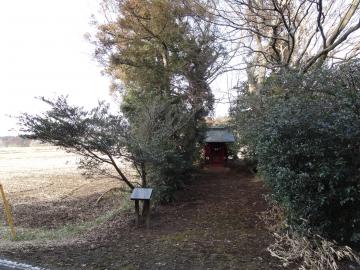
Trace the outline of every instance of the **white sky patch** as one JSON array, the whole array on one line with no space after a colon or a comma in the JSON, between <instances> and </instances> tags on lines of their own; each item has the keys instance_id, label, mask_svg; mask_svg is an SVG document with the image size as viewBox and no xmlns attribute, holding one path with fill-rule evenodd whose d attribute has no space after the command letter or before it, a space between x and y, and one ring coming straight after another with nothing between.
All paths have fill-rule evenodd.
<instances>
[{"instance_id":1,"label":"white sky patch","mask_svg":"<svg viewBox=\"0 0 360 270\"><path fill-rule=\"evenodd\" d=\"M97 1L89 0L64 1L36 0L32 1L0 1L0 30L2 37L0 48L0 136L9 134L8 130L15 127L16 119L11 119L6 115L17 115L21 112L39 112L45 109L41 102L33 98L39 96L54 97L58 95L69 95L69 99L72 103L84 106L94 106L98 99L110 99L108 93L109 79L100 75L101 69L92 57L92 47L84 38L85 33L91 31L89 23L91 14L96 12L98 8Z\"/></svg>"},{"instance_id":2,"label":"white sky patch","mask_svg":"<svg viewBox=\"0 0 360 270\"><path fill-rule=\"evenodd\" d=\"M89 24L92 14L98 14L100 0L66 0L58 1L42 0L24 1L0 1L0 30L2 37L0 44L0 136L17 134L16 130L16 120L8 117L8 115L17 115L22 112L38 113L45 109L42 103L34 98L38 96L53 97L60 95L68 95L71 103L87 107L95 106L99 99L111 101L109 94L109 78L100 75L101 68L96 61L92 58L93 48L84 38L84 34L93 30ZM226 115L228 105L220 104L216 111L216 115ZM225 89L226 83L215 83L214 90ZM216 96L223 96L219 92Z\"/></svg>"}]
</instances>

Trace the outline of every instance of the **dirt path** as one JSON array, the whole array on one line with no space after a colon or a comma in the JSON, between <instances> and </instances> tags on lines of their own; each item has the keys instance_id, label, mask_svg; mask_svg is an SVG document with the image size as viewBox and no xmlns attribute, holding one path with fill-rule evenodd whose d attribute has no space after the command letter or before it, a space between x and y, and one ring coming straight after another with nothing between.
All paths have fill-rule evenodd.
<instances>
[{"instance_id":1,"label":"dirt path","mask_svg":"<svg viewBox=\"0 0 360 270\"><path fill-rule=\"evenodd\" d=\"M254 177L244 172L224 171L215 172L211 171L198 174L191 183L187 184L186 189L178 194L178 200L175 204L158 207L154 212L152 218L152 227L148 232L145 228L135 229L133 213L128 213L105 223L99 228L93 230L80 237L71 244L46 247L29 247L18 250L9 250L0 252L1 256L33 263L51 269L112 269L116 270L147 269L215 269L278 269L277 262L271 258L265 249L271 241L271 237L257 216L258 213L265 210L266 206L263 196L265 191L261 183L256 181Z\"/></svg>"}]
</instances>

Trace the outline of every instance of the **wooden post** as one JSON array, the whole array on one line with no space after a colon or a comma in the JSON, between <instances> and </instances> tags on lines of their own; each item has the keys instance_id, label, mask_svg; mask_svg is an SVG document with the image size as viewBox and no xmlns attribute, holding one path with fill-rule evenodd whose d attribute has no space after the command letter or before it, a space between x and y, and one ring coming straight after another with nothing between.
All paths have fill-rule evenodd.
<instances>
[{"instance_id":1,"label":"wooden post","mask_svg":"<svg viewBox=\"0 0 360 270\"><path fill-rule=\"evenodd\" d=\"M149 229L150 227L150 200L145 200L144 202L144 206L146 209L145 213L146 217L145 216L146 220L146 228Z\"/></svg>"},{"instance_id":2,"label":"wooden post","mask_svg":"<svg viewBox=\"0 0 360 270\"><path fill-rule=\"evenodd\" d=\"M139 224L140 215L139 210L139 200L135 200L135 205L136 221L136 225L138 228Z\"/></svg>"},{"instance_id":3,"label":"wooden post","mask_svg":"<svg viewBox=\"0 0 360 270\"><path fill-rule=\"evenodd\" d=\"M152 189L150 188L134 188L134 190L133 190L130 198L135 201L136 222L136 226L138 227L140 222L143 223L144 219L146 223L146 227L149 228L150 226L150 202L152 193ZM142 214L140 217L140 210L139 201L142 201Z\"/></svg>"},{"instance_id":4,"label":"wooden post","mask_svg":"<svg viewBox=\"0 0 360 270\"><path fill-rule=\"evenodd\" d=\"M4 207L4 211L6 216L7 222L10 228L13 239L17 238L16 237L16 234L14 224L13 217L6 197L5 194L2 184L0 184L0 191L2 198Z\"/></svg>"}]
</instances>

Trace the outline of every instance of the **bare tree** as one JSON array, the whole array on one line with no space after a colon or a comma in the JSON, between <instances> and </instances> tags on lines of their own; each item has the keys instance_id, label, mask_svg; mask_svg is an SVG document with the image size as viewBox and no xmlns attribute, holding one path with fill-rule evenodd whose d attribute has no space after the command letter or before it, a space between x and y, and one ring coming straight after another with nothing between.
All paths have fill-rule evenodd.
<instances>
[{"instance_id":1,"label":"bare tree","mask_svg":"<svg viewBox=\"0 0 360 270\"><path fill-rule=\"evenodd\" d=\"M325 63L332 64L346 61L358 57L360 50L359 39L360 17L359 8L360 0L330 0L326 1L318 0L221 0L216 3L216 8L212 11L218 19L216 23L225 30L224 40L232 44L236 44L241 61L231 68L243 70L247 73L250 91L259 93L261 86L266 75L269 71L277 71L283 69L296 69L303 74L313 67L320 66Z\"/></svg>"}]
</instances>

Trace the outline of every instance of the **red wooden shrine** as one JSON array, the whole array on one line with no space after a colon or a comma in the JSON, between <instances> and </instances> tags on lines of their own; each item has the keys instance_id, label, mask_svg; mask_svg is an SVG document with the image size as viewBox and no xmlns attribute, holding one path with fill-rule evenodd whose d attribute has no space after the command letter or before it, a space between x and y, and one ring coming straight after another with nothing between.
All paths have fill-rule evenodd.
<instances>
[{"instance_id":1,"label":"red wooden shrine","mask_svg":"<svg viewBox=\"0 0 360 270\"><path fill-rule=\"evenodd\" d=\"M228 156L227 143L234 143L235 139L233 135L227 128L223 127L212 127L207 130L205 136L205 141L204 139L205 144L204 149L205 159L205 163L211 165L218 166L222 166L226 163Z\"/></svg>"},{"instance_id":2,"label":"red wooden shrine","mask_svg":"<svg viewBox=\"0 0 360 270\"><path fill-rule=\"evenodd\" d=\"M227 148L225 143L207 143L205 146L205 157L206 163L216 165L224 165L227 159Z\"/></svg>"}]
</instances>

